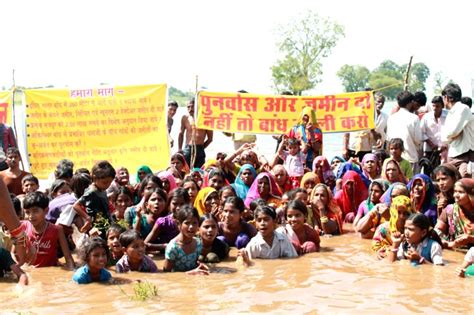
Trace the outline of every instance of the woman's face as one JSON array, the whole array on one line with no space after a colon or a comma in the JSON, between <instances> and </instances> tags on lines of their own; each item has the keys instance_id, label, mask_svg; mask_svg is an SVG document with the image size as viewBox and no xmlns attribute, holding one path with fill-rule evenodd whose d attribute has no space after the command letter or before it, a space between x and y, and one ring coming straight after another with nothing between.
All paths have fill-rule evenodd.
<instances>
[{"instance_id":1,"label":"woman's face","mask_svg":"<svg viewBox=\"0 0 474 315\"><path fill-rule=\"evenodd\" d=\"M179 158L175 158L171 160L171 163L170 163L172 167L173 167L177 170L181 172L184 166L184 165L181 160L177 159Z\"/></svg>"},{"instance_id":2,"label":"woman's face","mask_svg":"<svg viewBox=\"0 0 474 315\"><path fill-rule=\"evenodd\" d=\"M140 170L140 171L137 172L140 182L141 181L145 178L146 174L147 175L145 171Z\"/></svg>"},{"instance_id":3,"label":"woman's face","mask_svg":"<svg viewBox=\"0 0 474 315\"><path fill-rule=\"evenodd\" d=\"M371 201L374 205L375 204L379 202L381 197L383 193L382 189L377 184L373 184L371 187L370 195L371 197Z\"/></svg>"},{"instance_id":4,"label":"woman's face","mask_svg":"<svg viewBox=\"0 0 474 315\"><path fill-rule=\"evenodd\" d=\"M218 194L216 191L212 191L206 199L204 203L207 213L209 213L213 211L217 208L218 204Z\"/></svg>"},{"instance_id":5,"label":"woman's face","mask_svg":"<svg viewBox=\"0 0 474 315\"><path fill-rule=\"evenodd\" d=\"M259 193L262 198L266 198L270 193L270 187L269 180L267 177L263 177L259 179L258 180L258 184L257 188Z\"/></svg>"},{"instance_id":6,"label":"woman's face","mask_svg":"<svg viewBox=\"0 0 474 315\"><path fill-rule=\"evenodd\" d=\"M388 163L386 167L386 172L387 180L391 182L394 182L398 180L400 173L399 175L399 171L395 163L389 162Z\"/></svg>"},{"instance_id":7,"label":"woman's face","mask_svg":"<svg viewBox=\"0 0 474 315\"><path fill-rule=\"evenodd\" d=\"M128 184L129 180L129 175L128 170L124 169L121 169L118 173L119 184L124 185Z\"/></svg>"},{"instance_id":8,"label":"woman's face","mask_svg":"<svg viewBox=\"0 0 474 315\"><path fill-rule=\"evenodd\" d=\"M328 203L328 197L327 192L325 188L320 186L316 188L312 201L313 204L320 202L324 205L326 206Z\"/></svg>"},{"instance_id":9,"label":"woman's face","mask_svg":"<svg viewBox=\"0 0 474 315\"><path fill-rule=\"evenodd\" d=\"M454 187L454 192L453 196L454 198L456 203L460 206L465 207L469 207L471 202L468 194L465 190L461 185L461 184L455 184Z\"/></svg>"},{"instance_id":10,"label":"woman's face","mask_svg":"<svg viewBox=\"0 0 474 315\"><path fill-rule=\"evenodd\" d=\"M364 162L364 169L369 173L375 172L376 170L376 162L373 160L368 160Z\"/></svg>"},{"instance_id":11,"label":"woman's face","mask_svg":"<svg viewBox=\"0 0 474 315\"><path fill-rule=\"evenodd\" d=\"M316 185L317 184L315 180L311 179L306 181L305 180L304 187L308 193L309 194L310 194L312 190Z\"/></svg>"},{"instance_id":12,"label":"woman's face","mask_svg":"<svg viewBox=\"0 0 474 315\"><path fill-rule=\"evenodd\" d=\"M354 182L352 180L345 182L345 189L347 193L349 196L353 196L354 194Z\"/></svg>"},{"instance_id":13,"label":"woman's face","mask_svg":"<svg viewBox=\"0 0 474 315\"><path fill-rule=\"evenodd\" d=\"M273 173L273 174L278 185L282 187L284 186L287 180L287 174L283 167L277 167L279 168L274 168Z\"/></svg>"},{"instance_id":14,"label":"woman's face","mask_svg":"<svg viewBox=\"0 0 474 315\"><path fill-rule=\"evenodd\" d=\"M241 214L239 210L231 203L225 203L223 208L222 215L222 222L227 225L234 226L238 224L240 222L241 218Z\"/></svg>"},{"instance_id":15,"label":"woman's face","mask_svg":"<svg viewBox=\"0 0 474 315\"><path fill-rule=\"evenodd\" d=\"M440 172L436 174L436 180L438 184L439 188L441 192L445 193L453 189L454 185L454 179L451 177L447 175Z\"/></svg>"},{"instance_id":16,"label":"woman's face","mask_svg":"<svg viewBox=\"0 0 474 315\"><path fill-rule=\"evenodd\" d=\"M338 159L334 159L331 163L331 168L333 171L339 168L339 166L341 163L342 162Z\"/></svg>"},{"instance_id":17,"label":"woman's face","mask_svg":"<svg viewBox=\"0 0 474 315\"><path fill-rule=\"evenodd\" d=\"M421 198L423 194L423 183L421 179L416 179L414 182L412 189L412 190L414 197L419 198Z\"/></svg>"},{"instance_id":18,"label":"woman's face","mask_svg":"<svg viewBox=\"0 0 474 315\"><path fill-rule=\"evenodd\" d=\"M196 197L198 192L198 188L197 188L195 183L191 181L190 181L183 183L183 187L188 193L192 202L193 203Z\"/></svg>"},{"instance_id":19,"label":"woman's face","mask_svg":"<svg viewBox=\"0 0 474 315\"><path fill-rule=\"evenodd\" d=\"M226 190L222 191L221 195L220 204L223 205L224 205L225 200L229 197L234 196L235 196L234 192L230 189L224 189Z\"/></svg>"},{"instance_id":20,"label":"woman's face","mask_svg":"<svg viewBox=\"0 0 474 315\"><path fill-rule=\"evenodd\" d=\"M209 179L209 186L212 187L218 191L219 190L223 187L225 183L223 177L220 175L215 175Z\"/></svg>"},{"instance_id":21,"label":"woman's face","mask_svg":"<svg viewBox=\"0 0 474 315\"><path fill-rule=\"evenodd\" d=\"M241 176L240 176L245 185L250 186L251 186L252 183L254 179L254 177L250 169L245 169L241 174Z\"/></svg>"},{"instance_id":22,"label":"woman's face","mask_svg":"<svg viewBox=\"0 0 474 315\"><path fill-rule=\"evenodd\" d=\"M409 216L410 216L410 212L407 210L406 206L402 205L398 205L397 208L398 213L397 226L397 230L400 231L404 231L404 229L405 223Z\"/></svg>"}]
</instances>

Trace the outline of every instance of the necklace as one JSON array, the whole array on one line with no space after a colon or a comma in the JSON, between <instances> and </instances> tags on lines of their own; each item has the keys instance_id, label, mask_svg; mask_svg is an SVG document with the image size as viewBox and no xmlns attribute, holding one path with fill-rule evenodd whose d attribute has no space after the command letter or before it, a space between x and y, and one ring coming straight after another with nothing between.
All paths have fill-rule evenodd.
<instances>
[{"instance_id":1,"label":"necklace","mask_svg":"<svg viewBox=\"0 0 474 315\"><path fill-rule=\"evenodd\" d=\"M35 246L36 252L37 254L39 251L39 247L43 238L44 235L49 225L49 222L46 222L45 226L38 239L38 236L33 244ZM35 236L39 234L40 233L34 233L36 234Z\"/></svg>"}]
</instances>

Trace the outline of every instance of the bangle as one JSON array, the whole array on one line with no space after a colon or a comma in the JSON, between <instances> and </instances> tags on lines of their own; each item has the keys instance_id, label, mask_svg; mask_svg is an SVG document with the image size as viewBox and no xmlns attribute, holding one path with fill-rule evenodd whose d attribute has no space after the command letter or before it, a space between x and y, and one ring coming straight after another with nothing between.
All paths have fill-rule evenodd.
<instances>
[{"instance_id":1,"label":"bangle","mask_svg":"<svg viewBox=\"0 0 474 315\"><path fill-rule=\"evenodd\" d=\"M328 223L329 220L327 216L321 216L320 220L322 224Z\"/></svg>"},{"instance_id":2,"label":"bangle","mask_svg":"<svg viewBox=\"0 0 474 315\"><path fill-rule=\"evenodd\" d=\"M25 231L22 231L18 236L14 237L11 238L12 242L15 246L22 246L26 248L28 237Z\"/></svg>"},{"instance_id":3,"label":"bangle","mask_svg":"<svg viewBox=\"0 0 474 315\"><path fill-rule=\"evenodd\" d=\"M423 264L425 260L424 257L421 257L419 261L419 264Z\"/></svg>"},{"instance_id":4,"label":"bangle","mask_svg":"<svg viewBox=\"0 0 474 315\"><path fill-rule=\"evenodd\" d=\"M20 236L24 231L25 233L25 226L21 224L18 227L10 231L10 234L12 238L16 238Z\"/></svg>"},{"instance_id":5,"label":"bangle","mask_svg":"<svg viewBox=\"0 0 474 315\"><path fill-rule=\"evenodd\" d=\"M393 248L392 247L391 252L395 252L394 253L398 252L398 248Z\"/></svg>"}]
</instances>

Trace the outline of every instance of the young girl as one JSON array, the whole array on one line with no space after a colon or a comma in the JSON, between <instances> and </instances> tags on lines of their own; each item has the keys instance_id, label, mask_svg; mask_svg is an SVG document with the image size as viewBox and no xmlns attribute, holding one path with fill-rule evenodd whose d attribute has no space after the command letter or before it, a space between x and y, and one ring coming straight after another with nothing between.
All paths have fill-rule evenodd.
<instances>
[{"instance_id":1,"label":"young girl","mask_svg":"<svg viewBox=\"0 0 474 315\"><path fill-rule=\"evenodd\" d=\"M217 263L224 259L228 256L229 246L224 242L217 238L218 228L218 223L215 217L211 214L204 214L200 219L200 223L199 234L202 241L202 251L200 256L199 261L207 263Z\"/></svg>"},{"instance_id":2,"label":"young girl","mask_svg":"<svg viewBox=\"0 0 474 315\"><path fill-rule=\"evenodd\" d=\"M120 235L126 230L121 226L115 223L111 225L107 231L106 235L107 239L107 245L109 249L110 253L110 255L108 263L109 266L115 265L118 261L123 255L123 251L119 240Z\"/></svg>"},{"instance_id":3,"label":"young girl","mask_svg":"<svg viewBox=\"0 0 474 315\"><path fill-rule=\"evenodd\" d=\"M155 264L153 260L149 257L145 255L145 245L143 240L138 232L133 230L128 230L120 235L119 240L124 254L116 264L116 272L121 273L130 271L149 272L154 273L159 271Z\"/></svg>"},{"instance_id":4,"label":"young girl","mask_svg":"<svg viewBox=\"0 0 474 315\"><path fill-rule=\"evenodd\" d=\"M260 206L254 211L258 234L252 238L245 248L239 251L239 256L242 257L245 264L249 265L251 260L256 258L271 259L286 257L297 257L298 255L290 240L283 234L275 230L276 224L275 222L276 218L276 212L272 207L266 206Z\"/></svg>"},{"instance_id":5,"label":"young girl","mask_svg":"<svg viewBox=\"0 0 474 315\"><path fill-rule=\"evenodd\" d=\"M227 185L227 186L222 187L218 192L219 203L216 217L218 221L222 221L222 213L225 201L228 197L235 197L236 193L234 189L231 185Z\"/></svg>"},{"instance_id":6,"label":"young girl","mask_svg":"<svg viewBox=\"0 0 474 315\"><path fill-rule=\"evenodd\" d=\"M277 152L278 156L285 162L283 164L289 175L292 184L292 188L296 188L300 186L300 181L304 174L305 163L306 159L306 145L303 152L300 152L300 141L294 138L287 138L281 142ZM286 145L289 151L283 150Z\"/></svg>"},{"instance_id":7,"label":"young girl","mask_svg":"<svg viewBox=\"0 0 474 315\"><path fill-rule=\"evenodd\" d=\"M144 200L144 206L139 208L133 221L133 228L141 234L142 238L146 238L151 231L157 219L162 216L166 215L167 194L164 190L157 188L151 191L146 193Z\"/></svg>"},{"instance_id":8,"label":"young girl","mask_svg":"<svg viewBox=\"0 0 474 315\"><path fill-rule=\"evenodd\" d=\"M229 197L225 200L222 212L222 220L219 224L219 238L230 246L234 246L239 249L244 247L247 245L251 238L255 236L257 232L253 226L243 220L242 219L242 213L244 212L245 208L243 201L238 197Z\"/></svg>"},{"instance_id":9,"label":"young girl","mask_svg":"<svg viewBox=\"0 0 474 315\"><path fill-rule=\"evenodd\" d=\"M433 172L435 180L441 192L437 198L437 208L438 216L442 213L443 209L449 204L453 204L455 202L453 197L454 191L454 185L456 181L460 178L460 175L456 168L448 164L444 164L435 168Z\"/></svg>"},{"instance_id":10,"label":"young girl","mask_svg":"<svg viewBox=\"0 0 474 315\"><path fill-rule=\"evenodd\" d=\"M112 279L111 273L105 269L107 264L109 253L108 248L104 240L99 237L92 237L84 240L81 245L79 256L84 265L76 270L72 278L76 282L79 284L87 284L93 282L106 282Z\"/></svg>"},{"instance_id":11,"label":"young girl","mask_svg":"<svg viewBox=\"0 0 474 315\"><path fill-rule=\"evenodd\" d=\"M166 216L158 218L155 223L151 232L150 232L145 240L145 244L148 251L164 251L168 243L179 234L179 230L174 218L175 213L186 204L190 204L190 198L187 192L184 188L177 188L170 195L168 203L168 207L169 214Z\"/></svg>"},{"instance_id":12,"label":"young girl","mask_svg":"<svg viewBox=\"0 0 474 315\"><path fill-rule=\"evenodd\" d=\"M133 193L128 188L124 186L119 186L117 196L115 200L114 205L115 210L112 216L113 220L116 221L124 220L124 216L125 212L128 207L132 206L133 202Z\"/></svg>"},{"instance_id":13,"label":"young girl","mask_svg":"<svg viewBox=\"0 0 474 315\"><path fill-rule=\"evenodd\" d=\"M203 187L211 187L218 191L227 184L228 184L225 178L225 174L218 168L212 168L207 171L207 172L204 178Z\"/></svg>"},{"instance_id":14,"label":"young girl","mask_svg":"<svg viewBox=\"0 0 474 315\"><path fill-rule=\"evenodd\" d=\"M403 140L399 138L394 138L389 141L388 146L390 154L390 158L385 160L383 166L384 169L386 164L386 163L391 160L395 160L399 165L405 178L410 179L413 177L413 171L411 166L409 162L406 160L402 158L402 154L404 151L404 147Z\"/></svg>"},{"instance_id":15,"label":"young girl","mask_svg":"<svg viewBox=\"0 0 474 315\"><path fill-rule=\"evenodd\" d=\"M134 197L139 199L135 201L135 205L130 207L126 209L124 215L124 219L129 229L133 229L133 223L135 219L137 211L141 208L143 208L145 203L144 196L150 192L154 189L158 188L162 189L162 181L156 176L150 174L145 176L145 177L138 188L136 192L138 194Z\"/></svg>"},{"instance_id":16,"label":"young girl","mask_svg":"<svg viewBox=\"0 0 474 315\"><path fill-rule=\"evenodd\" d=\"M204 264L198 264L198 259L202 251L202 243L200 239L195 237L199 227L199 216L197 210L193 207L189 205L185 205L179 209L175 215L180 233L166 246L165 259L163 270L168 272L173 271L187 271L193 274L209 274L208 269Z\"/></svg>"},{"instance_id":17,"label":"young girl","mask_svg":"<svg viewBox=\"0 0 474 315\"><path fill-rule=\"evenodd\" d=\"M181 187L185 189L188 193L190 197L190 201L192 205L193 204L200 189L200 188L196 181L191 177L186 177L183 181L181 185Z\"/></svg>"},{"instance_id":18,"label":"young girl","mask_svg":"<svg viewBox=\"0 0 474 315\"><path fill-rule=\"evenodd\" d=\"M430 221L428 217L420 213L412 213L405 222L405 230L404 235L398 232L392 233L392 238L393 244L388 256L389 260L393 262L398 259L408 259L414 264L430 263L436 265L443 265L442 248L438 235L432 230L430 230Z\"/></svg>"},{"instance_id":19,"label":"young girl","mask_svg":"<svg viewBox=\"0 0 474 315\"><path fill-rule=\"evenodd\" d=\"M425 214L430 220L431 226L435 226L437 219L437 202L434 187L430 177L424 174L416 174L410 181L407 186L407 187L410 192L410 197L412 201L414 208L417 212Z\"/></svg>"},{"instance_id":20,"label":"young girl","mask_svg":"<svg viewBox=\"0 0 474 315\"><path fill-rule=\"evenodd\" d=\"M306 253L315 252L319 251L320 243L319 232L314 229L305 222L308 213L306 204L298 200L293 200L289 202L286 211L286 225L278 228L277 231L283 233L289 238L299 255L302 255Z\"/></svg>"},{"instance_id":21,"label":"young girl","mask_svg":"<svg viewBox=\"0 0 474 315\"><path fill-rule=\"evenodd\" d=\"M54 224L55 224L64 209L69 205L73 205L77 199L74 195L68 183L64 180L55 180L52 185L50 193L51 201L49 204L48 212L46 216L46 220Z\"/></svg>"}]
</instances>

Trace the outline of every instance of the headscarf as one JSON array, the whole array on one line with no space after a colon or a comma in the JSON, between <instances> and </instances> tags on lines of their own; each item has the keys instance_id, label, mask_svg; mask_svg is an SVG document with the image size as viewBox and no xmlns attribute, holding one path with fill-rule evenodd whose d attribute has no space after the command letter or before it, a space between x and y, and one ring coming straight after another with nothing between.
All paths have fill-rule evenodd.
<instances>
[{"instance_id":1,"label":"headscarf","mask_svg":"<svg viewBox=\"0 0 474 315\"><path fill-rule=\"evenodd\" d=\"M216 159L210 159L208 160L202 165L201 169L205 171L206 170L212 167L218 167L218 164Z\"/></svg>"},{"instance_id":2,"label":"headscarf","mask_svg":"<svg viewBox=\"0 0 474 315\"><path fill-rule=\"evenodd\" d=\"M380 175L380 171L378 162L379 162L378 156L372 153L368 153L366 154L365 154L361 162L362 166L363 173L366 177L370 179L370 174L364 170L364 168L365 162L369 161L373 161L375 162L376 170L376 176Z\"/></svg>"},{"instance_id":3,"label":"headscarf","mask_svg":"<svg viewBox=\"0 0 474 315\"><path fill-rule=\"evenodd\" d=\"M245 184L241 178L241 174L246 170L250 170L253 176L254 181L257 175L255 168L250 164L244 164L240 169L236 177L235 182L231 185L234 189L236 192L237 196L243 200L246 198L248 191L250 187Z\"/></svg>"},{"instance_id":4,"label":"headscarf","mask_svg":"<svg viewBox=\"0 0 474 315\"><path fill-rule=\"evenodd\" d=\"M436 214L437 206L437 200L435 190L432 181L428 175L422 174L417 174L408 182L407 188L410 192L411 199L414 198L412 190L416 180L421 180L423 188L421 199L421 203L418 205L416 205L416 212L424 213L430 210L434 210Z\"/></svg>"},{"instance_id":5,"label":"headscarf","mask_svg":"<svg viewBox=\"0 0 474 315\"><path fill-rule=\"evenodd\" d=\"M157 174L157 175L162 181L166 179L169 183L170 188L168 193L172 191L177 188L177 186L175 178L171 172L169 171L162 171Z\"/></svg>"},{"instance_id":6,"label":"headscarf","mask_svg":"<svg viewBox=\"0 0 474 315\"><path fill-rule=\"evenodd\" d=\"M151 174L153 173L151 169L147 166L145 165L141 165L137 170L136 178L136 182L137 184L141 182L139 175L140 172L145 172L146 175Z\"/></svg>"},{"instance_id":7,"label":"headscarf","mask_svg":"<svg viewBox=\"0 0 474 315\"><path fill-rule=\"evenodd\" d=\"M392 201L392 203L390 207L390 219L389 223L390 227L390 232L393 233L397 231L397 226L396 226L398 219L398 206L405 206L405 207L410 214L414 212L412 207L412 203L409 197L405 196L396 196ZM398 232L402 232L404 231L400 231Z\"/></svg>"},{"instance_id":8,"label":"headscarf","mask_svg":"<svg viewBox=\"0 0 474 315\"><path fill-rule=\"evenodd\" d=\"M279 188L273 177L274 176L267 172L261 172L255 179L252 184L248 191L247 197L245 199L245 206L248 207L252 201L261 197L258 191L258 180L263 178L265 177L268 179L270 188L269 195L272 196L281 197L281 193Z\"/></svg>"},{"instance_id":9,"label":"headscarf","mask_svg":"<svg viewBox=\"0 0 474 315\"><path fill-rule=\"evenodd\" d=\"M313 172L308 172L304 174L301 180L300 187L301 188L305 188L305 184L307 181L311 181L311 180L315 182L315 184L319 184L321 182L318 176L318 175Z\"/></svg>"},{"instance_id":10,"label":"headscarf","mask_svg":"<svg viewBox=\"0 0 474 315\"><path fill-rule=\"evenodd\" d=\"M362 201L366 200L368 196L368 192L366 187L363 182L360 175L356 172L350 170L345 173L342 179L342 189L337 192L335 196L337 203L343 212L344 216L351 212L354 213L357 211L358 207ZM354 200L351 200L352 196L348 195L347 183L352 180L353 184Z\"/></svg>"},{"instance_id":11,"label":"headscarf","mask_svg":"<svg viewBox=\"0 0 474 315\"><path fill-rule=\"evenodd\" d=\"M281 168L286 174L286 181L283 185L283 186L284 187L280 186L280 191L283 193L291 190L292 188L292 186L290 178L287 171L286 170L282 164L278 164L273 167L271 172L274 177L276 178L275 173L275 169L277 168Z\"/></svg>"},{"instance_id":12,"label":"headscarf","mask_svg":"<svg viewBox=\"0 0 474 315\"><path fill-rule=\"evenodd\" d=\"M216 167L211 167L206 169L205 174L203 180L202 187L206 187L210 186L209 182L212 177L218 172L220 172L224 181L224 185L229 185L229 183L225 176L225 174L220 168Z\"/></svg>"},{"instance_id":13,"label":"headscarf","mask_svg":"<svg viewBox=\"0 0 474 315\"><path fill-rule=\"evenodd\" d=\"M178 159L183 164L183 168L180 172L184 173L185 175L190 173L190 168L183 154L182 154L178 152L174 154L173 154L171 158L170 159L170 163L171 161L171 159L174 158ZM171 163L170 164L171 167Z\"/></svg>"},{"instance_id":14,"label":"headscarf","mask_svg":"<svg viewBox=\"0 0 474 315\"><path fill-rule=\"evenodd\" d=\"M372 203L371 198L371 191L372 187L374 184L380 187L382 191L382 196L380 197L379 202L382 201L383 194L386 192L389 187L389 182L383 179L375 179L370 185L368 191L367 205L368 211L371 211L375 205L375 204Z\"/></svg>"},{"instance_id":15,"label":"headscarf","mask_svg":"<svg viewBox=\"0 0 474 315\"><path fill-rule=\"evenodd\" d=\"M335 176L331 169L331 168L327 159L323 156L318 156L313 160L312 169L313 172L316 173L316 165L321 162L322 162L322 171L323 179L324 183L328 183L326 182L332 177L334 178Z\"/></svg>"},{"instance_id":16,"label":"headscarf","mask_svg":"<svg viewBox=\"0 0 474 315\"><path fill-rule=\"evenodd\" d=\"M200 189L198 193L194 202L194 206L197 210L199 214L200 217L206 213L207 213L206 207L205 206L205 202L211 193L216 192L218 192L212 187L203 187L205 188Z\"/></svg>"},{"instance_id":17,"label":"headscarf","mask_svg":"<svg viewBox=\"0 0 474 315\"><path fill-rule=\"evenodd\" d=\"M380 200L384 203L389 207L391 206L392 198L391 198L394 188L398 186L402 186L406 187L405 183L397 182L392 184L391 184L382 196Z\"/></svg>"},{"instance_id":18,"label":"headscarf","mask_svg":"<svg viewBox=\"0 0 474 315\"><path fill-rule=\"evenodd\" d=\"M370 179L365 176L365 175L357 164L350 162L345 162L340 166L338 171L337 178L340 179L345 175L345 173L349 171L353 171L357 173L361 178L367 189L370 184Z\"/></svg>"},{"instance_id":19,"label":"headscarf","mask_svg":"<svg viewBox=\"0 0 474 315\"><path fill-rule=\"evenodd\" d=\"M401 182L405 184L407 183L407 181L399 164L397 161L391 158L390 157L386 163L384 163L382 171L382 178L388 180L387 178L386 171L389 163L394 163L396 166L398 170L399 174L398 178L395 179L396 182Z\"/></svg>"},{"instance_id":20,"label":"headscarf","mask_svg":"<svg viewBox=\"0 0 474 315\"><path fill-rule=\"evenodd\" d=\"M316 193L317 188L321 187L325 190L328 197L328 203L326 207L329 209L327 216L328 218L336 220L340 234L344 233L343 232L343 223L342 212L338 205L337 204L330 189L327 185L320 183L319 182L313 189L310 195L310 200L312 201Z\"/></svg>"}]
</instances>

